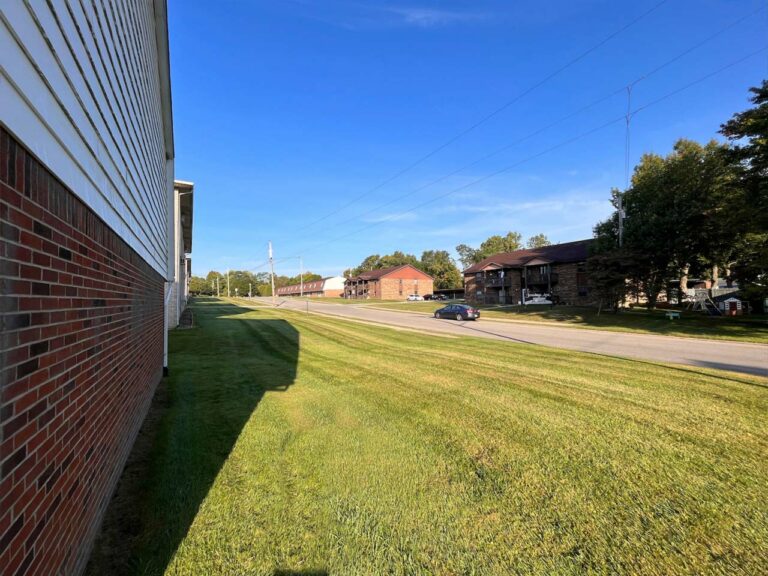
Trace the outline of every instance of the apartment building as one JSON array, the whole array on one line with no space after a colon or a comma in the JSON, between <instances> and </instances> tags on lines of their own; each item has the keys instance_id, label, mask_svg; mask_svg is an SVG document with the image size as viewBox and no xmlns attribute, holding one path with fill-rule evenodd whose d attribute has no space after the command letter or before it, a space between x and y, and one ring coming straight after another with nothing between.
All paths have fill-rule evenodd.
<instances>
[{"instance_id":1,"label":"apartment building","mask_svg":"<svg viewBox=\"0 0 768 576\"><path fill-rule=\"evenodd\" d=\"M529 302L535 299L574 305L587 305L592 303L586 266L591 240L582 240L537 248L495 254L464 270L465 298L468 302L478 304L517 304Z\"/></svg>"},{"instance_id":2,"label":"apartment building","mask_svg":"<svg viewBox=\"0 0 768 576\"><path fill-rule=\"evenodd\" d=\"M277 288L277 295L283 297L294 297L298 296L319 297L339 297L343 295L345 278L341 276L335 276L301 283Z\"/></svg>"},{"instance_id":3,"label":"apartment building","mask_svg":"<svg viewBox=\"0 0 768 576\"><path fill-rule=\"evenodd\" d=\"M357 299L404 300L411 294L424 295L433 293L433 278L429 275L409 264L387 268L372 270L347 279L344 286L344 298Z\"/></svg>"},{"instance_id":4,"label":"apartment building","mask_svg":"<svg viewBox=\"0 0 768 576\"><path fill-rule=\"evenodd\" d=\"M174 324L183 305L187 254L191 248L191 192L182 181L174 190L174 150L166 5L164 0L133 2L35 2L4 0L0 5L0 465L0 571L4 574L79 574L83 570L102 517L163 372L167 327Z\"/></svg>"}]
</instances>

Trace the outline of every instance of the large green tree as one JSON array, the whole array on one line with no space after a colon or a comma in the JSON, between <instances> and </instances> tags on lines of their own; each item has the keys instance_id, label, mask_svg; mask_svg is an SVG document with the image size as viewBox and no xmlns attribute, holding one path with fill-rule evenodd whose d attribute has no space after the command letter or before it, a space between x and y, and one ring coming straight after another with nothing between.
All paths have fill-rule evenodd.
<instances>
[{"instance_id":1,"label":"large green tree","mask_svg":"<svg viewBox=\"0 0 768 576\"><path fill-rule=\"evenodd\" d=\"M366 257L360 265L354 268L346 270L344 273L345 276L354 276L370 270L387 268L409 264L422 269L421 263L417 257L411 254L407 254L400 251L396 251L391 254L382 256L375 254Z\"/></svg>"},{"instance_id":2,"label":"large green tree","mask_svg":"<svg viewBox=\"0 0 768 576\"><path fill-rule=\"evenodd\" d=\"M760 87L751 88L753 108L736 114L721 127L721 133L731 141L732 145L725 156L735 170L741 195L734 198L730 208L731 230L737 230L743 234L742 240L733 253L731 267L733 275L749 299L760 305L768 296L768 81L763 81Z\"/></svg>"},{"instance_id":3,"label":"large green tree","mask_svg":"<svg viewBox=\"0 0 768 576\"><path fill-rule=\"evenodd\" d=\"M738 241L738 234L729 228L727 212L730 198L736 193L733 170L725 160L726 147L713 141L703 146L693 141L682 139L675 144L672 152L664 157L654 154L645 154L635 169L630 188L624 192L612 191L612 201L616 209L621 194L625 214L622 250L619 259L626 264L627 257L635 260L633 268L650 307L654 307L660 293L672 279L679 279L681 287L685 287L688 274L705 275L716 265L722 265L728 261ZM610 252L618 249L618 221L615 213L610 219L595 226L598 254L604 257Z\"/></svg>"},{"instance_id":4,"label":"large green tree","mask_svg":"<svg viewBox=\"0 0 768 576\"><path fill-rule=\"evenodd\" d=\"M541 233L530 237L526 243L526 247L530 249L539 248L551 245L551 243L545 234Z\"/></svg>"},{"instance_id":5,"label":"large green tree","mask_svg":"<svg viewBox=\"0 0 768 576\"><path fill-rule=\"evenodd\" d=\"M418 258L411 254L407 254L400 251L395 251L390 255L386 255L381 258L379 268L387 268L409 264L418 268L421 266Z\"/></svg>"},{"instance_id":6,"label":"large green tree","mask_svg":"<svg viewBox=\"0 0 768 576\"><path fill-rule=\"evenodd\" d=\"M430 250L423 252L421 257L420 266L423 270L434 278L434 289L449 289L461 287L463 282L461 274L448 251L442 250Z\"/></svg>"},{"instance_id":7,"label":"large green tree","mask_svg":"<svg viewBox=\"0 0 768 576\"><path fill-rule=\"evenodd\" d=\"M197 276L192 276L189 281L189 290L191 294L200 295L210 295L214 293L213 287L209 281L205 278Z\"/></svg>"},{"instance_id":8,"label":"large green tree","mask_svg":"<svg viewBox=\"0 0 768 576\"><path fill-rule=\"evenodd\" d=\"M464 269L494 254L515 251L523 248L521 234L517 232L511 231L504 236L498 235L494 235L488 238L476 249L463 243L455 247Z\"/></svg>"}]
</instances>

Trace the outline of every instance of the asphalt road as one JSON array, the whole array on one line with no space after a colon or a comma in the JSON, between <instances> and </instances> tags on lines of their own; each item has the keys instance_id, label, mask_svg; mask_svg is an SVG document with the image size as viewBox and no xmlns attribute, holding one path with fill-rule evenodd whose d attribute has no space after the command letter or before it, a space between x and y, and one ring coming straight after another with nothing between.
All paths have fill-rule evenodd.
<instances>
[{"instance_id":1,"label":"asphalt road","mask_svg":"<svg viewBox=\"0 0 768 576\"><path fill-rule=\"evenodd\" d=\"M373 309L367 306L322 303L318 301L311 301L308 308L310 312L422 331L426 333L481 337L521 343L541 345L606 355L719 369L764 376L768 376L768 345L655 335L615 332L537 324L480 320L476 322L435 319L431 315ZM307 302L302 300L278 300L280 307L307 311ZM263 303L271 303L270 299L264 298Z\"/></svg>"}]
</instances>

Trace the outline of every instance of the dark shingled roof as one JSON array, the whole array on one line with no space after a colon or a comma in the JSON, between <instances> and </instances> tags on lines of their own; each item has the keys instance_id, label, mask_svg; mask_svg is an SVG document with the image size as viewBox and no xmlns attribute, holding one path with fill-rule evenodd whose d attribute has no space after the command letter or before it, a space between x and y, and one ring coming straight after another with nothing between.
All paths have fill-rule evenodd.
<instances>
[{"instance_id":1,"label":"dark shingled roof","mask_svg":"<svg viewBox=\"0 0 768 576\"><path fill-rule=\"evenodd\" d=\"M495 254L464 270L464 274L474 273L482 270L490 264L496 264L506 267L520 267L532 260L539 258L556 263L568 263L585 261L589 255L589 249L592 239L583 240L547 246L539 248L518 250L513 252Z\"/></svg>"},{"instance_id":2,"label":"dark shingled roof","mask_svg":"<svg viewBox=\"0 0 768 576\"><path fill-rule=\"evenodd\" d=\"M376 269L362 273L354 277L350 278L350 280L361 280L366 281L379 279L397 270L408 267L412 268L423 274L429 276L429 275L409 264L380 269Z\"/></svg>"}]
</instances>

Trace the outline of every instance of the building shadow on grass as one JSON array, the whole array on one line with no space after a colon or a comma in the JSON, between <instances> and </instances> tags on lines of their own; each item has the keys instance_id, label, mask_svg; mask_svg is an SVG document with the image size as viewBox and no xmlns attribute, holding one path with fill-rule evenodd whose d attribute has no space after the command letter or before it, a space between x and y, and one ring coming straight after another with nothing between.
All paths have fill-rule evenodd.
<instances>
[{"instance_id":1,"label":"building shadow on grass","mask_svg":"<svg viewBox=\"0 0 768 576\"><path fill-rule=\"evenodd\" d=\"M286 321L265 315L260 318L258 310L249 310L213 299L198 298L193 305L198 330L172 331L169 341L169 377L161 382L108 509L86 571L90 575L151 575L164 573L188 531L219 472L225 463L244 427L265 394L284 392L295 382L300 341L298 332ZM326 574L322 571L290 572L277 570L275 574Z\"/></svg>"}]
</instances>

